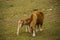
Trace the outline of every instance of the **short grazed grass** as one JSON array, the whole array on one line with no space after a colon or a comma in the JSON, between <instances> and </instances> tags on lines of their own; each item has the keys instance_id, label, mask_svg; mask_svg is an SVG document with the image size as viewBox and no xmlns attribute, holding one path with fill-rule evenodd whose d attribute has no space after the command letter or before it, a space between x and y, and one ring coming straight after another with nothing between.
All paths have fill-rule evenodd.
<instances>
[{"instance_id":1,"label":"short grazed grass","mask_svg":"<svg viewBox=\"0 0 60 40\"><path fill-rule=\"evenodd\" d=\"M55 4L58 5L56 2L54 5L53 1L54 2L56 1L48 0L1 0L0 3L0 40L60 40L60 18L58 12L55 11L57 11L55 7L54 9L54 6ZM18 36L16 35L17 27L17 23L19 19L25 19L29 17L30 17L30 16L32 13L34 9L37 9L35 8L42 10L44 13L44 18L45 16L44 20L43 29L45 29L41 32L37 32L36 35L36 37L31 37L33 36L29 33L25 31L25 26L22 27L22 29L20 29L20 32ZM50 11L49 9L52 8L53 10ZM46 10L43 10L44 9ZM57 16L57 14L58 14L58 15Z\"/></svg>"}]
</instances>

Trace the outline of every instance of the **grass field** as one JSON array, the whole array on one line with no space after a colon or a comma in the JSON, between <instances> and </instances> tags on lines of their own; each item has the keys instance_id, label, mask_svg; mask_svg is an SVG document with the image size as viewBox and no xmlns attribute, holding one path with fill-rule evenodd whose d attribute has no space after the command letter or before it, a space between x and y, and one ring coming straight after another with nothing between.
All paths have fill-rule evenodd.
<instances>
[{"instance_id":1,"label":"grass field","mask_svg":"<svg viewBox=\"0 0 60 40\"><path fill-rule=\"evenodd\" d=\"M59 9L60 11L59 6L60 8L59 1L58 4L56 0L55 1L53 0L0 0L0 40L60 40L60 14ZM29 17L32 13L34 9L37 9L42 10L44 13L44 18L45 16L44 20L44 24L43 27L44 31L40 32L38 32L36 33L36 37L31 37L33 36L29 33L26 33L25 28L25 26L21 29L20 30L19 36L16 35L17 25L18 19L24 19ZM48 10L51 8L53 10ZM44 10L45 11L43 11L43 10Z\"/></svg>"}]
</instances>

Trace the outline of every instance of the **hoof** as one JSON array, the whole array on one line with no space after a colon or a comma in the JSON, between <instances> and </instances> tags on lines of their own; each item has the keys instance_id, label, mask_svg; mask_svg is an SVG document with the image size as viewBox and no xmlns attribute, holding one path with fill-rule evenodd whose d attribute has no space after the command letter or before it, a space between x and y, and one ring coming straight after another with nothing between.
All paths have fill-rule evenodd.
<instances>
[{"instance_id":1,"label":"hoof","mask_svg":"<svg viewBox=\"0 0 60 40\"><path fill-rule=\"evenodd\" d=\"M31 35L34 37L35 37L35 34Z\"/></svg>"}]
</instances>

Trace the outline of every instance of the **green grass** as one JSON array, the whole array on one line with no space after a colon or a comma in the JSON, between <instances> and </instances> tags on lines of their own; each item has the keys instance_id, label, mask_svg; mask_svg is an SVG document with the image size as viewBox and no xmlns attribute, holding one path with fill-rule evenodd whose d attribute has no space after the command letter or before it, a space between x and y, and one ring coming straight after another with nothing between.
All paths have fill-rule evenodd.
<instances>
[{"instance_id":1,"label":"green grass","mask_svg":"<svg viewBox=\"0 0 60 40\"><path fill-rule=\"evenodd\" d=\"M56 7L55 4L58 5L57 3L58 2L54 3L56 1L51 0L33 0L35 1L31 0L1 0L0 3L0 40L60 40L60 18L58 12L59 14L59 10L56 10L57 5ZM26 33L25 30L25 25L21 30L20 28L20 32L18 36L16 34L17 29L17 25L18 19L23 19L28 18L32 13L34 8L35 9L36 8L41 10L44 9L46 10L42 11L44 12L44 16L45 16L44 20L44 24L43 27L44 31L40 32L38 32L36 33L36 37L31 37L33 36L29 33ZM51 8L54 10L51 11L46 9L49 9L47 8ZM55 7L55 8L54 9L54 7Z\"/></svg>"}]
</instances>

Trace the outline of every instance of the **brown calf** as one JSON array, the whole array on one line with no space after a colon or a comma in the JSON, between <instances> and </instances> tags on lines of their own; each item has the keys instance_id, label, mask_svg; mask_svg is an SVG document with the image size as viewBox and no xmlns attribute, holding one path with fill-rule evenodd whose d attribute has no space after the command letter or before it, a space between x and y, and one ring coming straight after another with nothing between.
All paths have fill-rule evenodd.
<instances>
[{"instance_id":1,"label":"brown calf","mask_svg":"<svg viewBox=\"0 0 60 40\"><path fill-rule=\"evenodd\" d=\"M44 17L43 11L42 13L40 10L37 10L33 12L30 18L28 18L24 20L19 20L18 24L17 35L19 34L19 28L23 26L24 25L29 25L29 29L31 33L32 31L34 37L35 35L36 25L38 28L40 24L41 29L42 28Z\"/></svg>"},{"instance_id":2,"label":"brown calf","mask_svg":"<svg viewBox=\"0 0 60 40\"><path fill-rule=\"evenodd\" d=\"M17 35L19 35L19 30L22 26L23 28L23 25L28 25L28 27L26 27L26 33L28 29L29 30L30 30L29 27L30 22L30 18L28 18L24 20L19 20L18 23Z\"/></svg>"}]
</instances>

